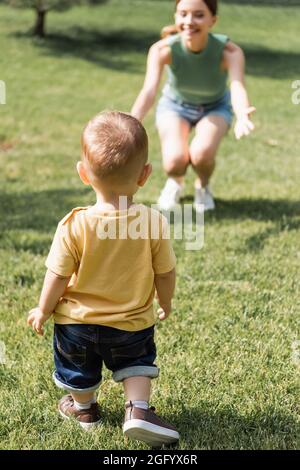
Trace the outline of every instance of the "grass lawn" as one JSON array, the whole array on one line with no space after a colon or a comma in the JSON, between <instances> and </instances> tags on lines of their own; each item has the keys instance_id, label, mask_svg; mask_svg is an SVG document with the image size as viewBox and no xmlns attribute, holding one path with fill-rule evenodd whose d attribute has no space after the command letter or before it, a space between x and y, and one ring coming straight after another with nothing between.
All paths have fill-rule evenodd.
<instances>
[{"instance_id":1,"label":"grass lawn","mask_svg":"<svg viewBox=\"0 0 300 470\"><path fill-rule=\"evenodd\" d=\"M239 5L235 3L222 6L216 31L225 33L244 48L247 59L247 83L252 103L257 106L255 133L245 140L235 142L232 131L220 147L217 169L212 183L217 202L217 211L205 217L205 245L201 251L185 251L183 240L174 243L178 261L178 282L172 317L157 327L158 363L161 369L160 378L153 383L153 402L161 415L177 425L181 435L178 449L299 449L299 364L292 360L293 342L300 339L299 322L300 297L299 278L300 250L300 169L299 160L300 106L291 104L292 82L300 78L299 7L284 8L268 6ZM123 402L122 388L114 383L106 370L99 396L104 422L94 433L82 433L74 421L63 423L56 411L56 403L62 394L52 383L52 324L48 323L45 338L36 337L25 323L28 310L36 305L45 272L44 263L58 220L73 207L94 204L94 194L81 184L74 169L80 153L80 133L85 122L101 109L112 108L129 111L143 81L147 48L158 38L160 27L171 22L173 7L171 1L129 0L123 2L112 0L100 9L76 8L64 14L54 13L48 17L48 40L32 39L27 33L33 21L33 12L0 6L0 79L6 82L7 104L0 106L0 300L1 309L0 339L6 348L6 361L0 368L0 449L144 449L143 444L125 441L122 434ZM150 156L154 169L151 182L138 193L138 201L154 203L164 182L153 109L145 121L150 139ZM193 174L190 170L187 176L187 194L192 196Z\"/></svg>"}]
</instances>

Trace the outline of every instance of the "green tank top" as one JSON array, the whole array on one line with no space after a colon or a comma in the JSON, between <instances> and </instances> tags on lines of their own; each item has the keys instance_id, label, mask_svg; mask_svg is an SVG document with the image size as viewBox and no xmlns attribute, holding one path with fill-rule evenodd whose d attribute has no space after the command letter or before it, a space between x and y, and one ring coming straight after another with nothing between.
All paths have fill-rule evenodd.
<instances>
[{"instance_id":1,"label":"green tank top","mask_svg":"<svg viewBox=\"0 0 300 470\"><path fill-rule=\"evenodd\" d=\"M220 69L225 45L228 40L227 36L219 34L213 34L209 33L208 42L204 50L198 53L193 52L187 49L183 43L179 34L173 35L168 38L168 43L171 49L171 53L172 61L171 65L167 65L168 78L163 90L164 95L174 100L186 102L192 104L207 104L215 102L223 96L226 91L228 74Z\"/></svg>"}]
</instances>

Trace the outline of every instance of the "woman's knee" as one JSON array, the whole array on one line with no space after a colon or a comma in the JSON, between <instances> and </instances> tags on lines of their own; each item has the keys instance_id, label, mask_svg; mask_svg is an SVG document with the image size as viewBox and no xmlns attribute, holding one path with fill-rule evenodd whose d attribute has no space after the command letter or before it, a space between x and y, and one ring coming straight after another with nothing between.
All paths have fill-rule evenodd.
<instances>
[{"instance_id":1,"label":"woman's knee","mask_svg":"<svg viewBox=\"0 0 300 470\"><path fill-rule=\"evenodd\" d=\"M185 174L187 167L189 163L189 159L187 156L181 155L176 155L174 156L169 156L168 158L164 158L163 165L164 169L167 174L177 176L181 176Z\"/></svg>"},{"instance_id":2,"label":"woman's knee","mask_svg":"<svg viewBox=\"0 0 300 470\"><path fill-rule=\"evenodd\" d=\"M212 147L199 147L197 148L195 147L191 149L191 162L194 166L201 165L213 165L215 162L215 149Z\"/></svg>"}]
</instances>

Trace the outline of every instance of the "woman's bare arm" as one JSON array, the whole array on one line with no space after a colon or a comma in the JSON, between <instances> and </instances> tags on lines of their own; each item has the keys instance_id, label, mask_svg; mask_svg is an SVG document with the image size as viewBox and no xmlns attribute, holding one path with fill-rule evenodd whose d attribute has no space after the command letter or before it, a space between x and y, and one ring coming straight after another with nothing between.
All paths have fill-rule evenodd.
<instances>
[{"instance_id":1,"label":"woman's bare arm","mask_svg":"<svg viewBox=\"0 0 300 470\"><path fill-rule=\"evenodd\" d=\"M148 53L147 68L143 87L138 96L132 108L131 113L133 116L142 121L149 110L153 106L160 82L164 67L166 64L170 64L171 60L171 52L166 39L163 39L152 45Z\"/></svg>"}]
</instances>

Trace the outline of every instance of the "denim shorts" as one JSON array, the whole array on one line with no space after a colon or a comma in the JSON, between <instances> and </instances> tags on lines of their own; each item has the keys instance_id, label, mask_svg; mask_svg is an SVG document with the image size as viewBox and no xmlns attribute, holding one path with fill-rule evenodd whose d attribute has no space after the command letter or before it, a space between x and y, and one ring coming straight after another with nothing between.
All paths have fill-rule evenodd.
<instances>
[{"instance_id":1,"label":"denim shorts","mask_svg":"<svg viewBox=\"0 0 300 470\"><path fill-rule=\"evenodd\" d=\"M158 376L159 370L154 363L156 356L156 349L154 341L154 326L137 332L129 332L105 326L82 324L54 324L54 360L56 369L53 375L54 381L58 387L71 391L82 392L93 391L97 389L101 382L103 361L107 368L113 372L113 378L117 383L132 376L145 376L153 378Z\"/></svg>"},{"instance_id":2,"label":"denim shorts","mask_svg":"<svg viewBox=\"0 0 300 470\"><path fill-rule=\"evenodd\" d=\"M159 120L167 114L174 114L186 120L193 127L204 117L211 115L218 115L223 117L229 127L232 125L233 113L231 103L231 95L229 90L227 90L221 99L213 103L200 105L196 105L184 102L176 101L170 98L166 95L163 95L159 100L156 112L156 126Z\"/></svg>"}]
</instances>

